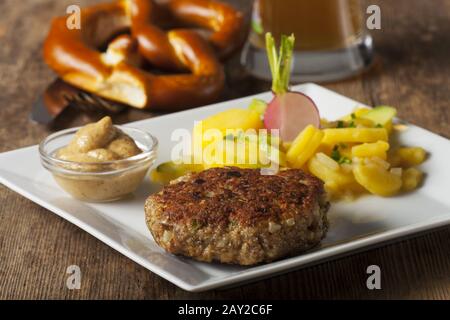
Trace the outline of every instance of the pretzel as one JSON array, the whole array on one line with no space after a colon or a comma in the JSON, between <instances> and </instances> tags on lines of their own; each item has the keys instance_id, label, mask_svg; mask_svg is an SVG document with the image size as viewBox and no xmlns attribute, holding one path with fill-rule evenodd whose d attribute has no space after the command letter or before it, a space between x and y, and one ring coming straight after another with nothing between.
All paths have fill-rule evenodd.
<instances>
[{"instance_id":1,"label":"pretzel","mask_svg":"<svg viewBox=\"0 0 450 320\"><path fill-rule=\"evenodd\" d=\"M242 15L228 5L211 0L172 0L156 3L152 0L120 0L111 3L101 4L83 9L81 13L81 28L71 30L66 27L66 17L59 17L54 20L44 44L44 58L47 64L67 82L75 86L103 97L139 108L159 109L169 111L178 110L209 103L218 98L224 86L224 70L217 57L226 57L242 44ZM181 23L209 29L209 34L202 33L186 28L176 28L166 32L159 26L168 21L177 25ZM149 73L145 68L148 63L151 67L178 73L174 74ZM108 43L105 53L99 50Z\"/></svg>"}]
</instances>

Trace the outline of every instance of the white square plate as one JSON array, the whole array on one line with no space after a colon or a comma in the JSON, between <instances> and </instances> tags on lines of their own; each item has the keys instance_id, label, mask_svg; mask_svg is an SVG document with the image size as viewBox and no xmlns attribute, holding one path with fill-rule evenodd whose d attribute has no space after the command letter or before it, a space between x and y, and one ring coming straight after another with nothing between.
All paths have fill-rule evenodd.
<instances>
[{"instance_id":1,"label":"white square plate","mask_svg":"<svg viewBox=\"0 0 450 320\"><path fill-rule=\"evenodd\" d=\"M353 251L381 244L393 239L413 234L450 223L450 171L447 166L450 155L450 144L448 140L411 124L408 130L401 134L401 144L424 146L431 155L421 168L427 173L424 186L410 194L389 198L369 196L352 203L334 203L329 213L331 225L328 235L320 247L301 255L254 267L244 267L202 263L168 254L155 244L145 224L143 205L146 197L158 189L147 180L133 197L117 202L102 204L88 204L73 199L58 187L50 174L40 164L37 146L30 147L0 154L0 182L17 192L81 228L144 267L182 288L189 291L202 291L223 286L228 286L289 271L300 267L347 254ZM246 108L253 97L270 100L271 92L258 95L132 123L131 126L147 130L155 135L160 141L158 163L170 160L170 149L175 143L170 140L172 130L179 128L191 129L195 120L200 120L211 114L230 108ZM332 120L349 113L360 103L313 84L305 84L293 88L312 97L318 106L322 117Z\"/></svg>"}]
</instances>

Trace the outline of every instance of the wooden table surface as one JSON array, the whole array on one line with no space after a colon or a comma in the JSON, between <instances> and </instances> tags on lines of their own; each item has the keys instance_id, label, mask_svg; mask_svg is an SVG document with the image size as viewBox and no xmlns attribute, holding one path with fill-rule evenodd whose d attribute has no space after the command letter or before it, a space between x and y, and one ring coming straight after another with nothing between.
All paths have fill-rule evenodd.
<instances>
[{"instance_id":1,"label":"wooden table surface","mask_svg":"<svg viewBox=\"0 0 450 320\"><path fill-rule=\"evenodd\" d=\"M0 187L0 298L103 299L179 299L247 298L302 299L342 298L347 299L376 298L450 299L450 227L375 249L236 288L196 294L184 291L138 265L80 229L1 185ZM450 138L449 113L450 89L450 0L405 0L389 1L369 1L381 5L382 30L373 32L377 53L376 66L360 77L325 85L330 89L371 105L387 104L397 106L400 117L445 137ZM56 129L90 120L84 116L63 118L54 128L49 129L30 122L28 117L32 103L54 76L42 61L41 48L51 17L63 14L67 5L77 3L84 5L93 1L53 0L1 0L0 5L0 112L0 152L35 144ZM235 58L228 67L229 82L223 100L268 90L270 84L252 79L240 69ZM366 267L372 264L380 265L382 273L382 290L369 291L366 287ZM82 286L80 290L68 290L65 285L67 267L73 264L80 265L82 272ZM123 122L154 116L150 113L132 111L117 117L116 121ZM248 11L249 1L232 1Z\"/></svg>"}]
</instances>

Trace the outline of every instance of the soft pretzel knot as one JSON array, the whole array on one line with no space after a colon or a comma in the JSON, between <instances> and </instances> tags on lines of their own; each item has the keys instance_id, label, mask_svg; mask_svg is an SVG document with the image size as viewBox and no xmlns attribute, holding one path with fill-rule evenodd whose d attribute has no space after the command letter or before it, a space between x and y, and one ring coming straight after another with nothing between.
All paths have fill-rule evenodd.
<instances>
[{"instance_id":1,"label":"soft pretzel knot","mask_svg":"<svg viewBox=\"0 0 450 320\"><path fill-rule=\"evenodd\" d=\"M217 57L226 57L241 45L243 40L243 19L242 14L226 4L211 0L172 0L156 2L152 0L120 0L115 2L97 5L83 9L81 13L81 28L70 30L66 25L66 17L59 17L54 20L44 45L44 59L66 82L97 95L135 107L168 110L183 109L212 102L220 95L224 85L224 70ZM193 28L179 27L165 31L168 23L173 26L185 26L201 28L209 32L199 32ZM148 67L171 72L170 74L154 73L147 71ZM106 51L100 51L106 47Z\"/></svg>"}]
</instances>

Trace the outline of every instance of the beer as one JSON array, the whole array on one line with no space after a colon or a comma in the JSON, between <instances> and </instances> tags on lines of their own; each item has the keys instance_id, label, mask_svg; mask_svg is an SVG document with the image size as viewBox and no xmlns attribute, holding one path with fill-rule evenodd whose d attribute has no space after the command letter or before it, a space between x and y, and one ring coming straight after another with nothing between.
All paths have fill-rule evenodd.
<instances>
[{"instance_id":1,"label":"beer","mask_svg":"<svg viewBox=\"0 0 450 320\"><path fill-rule=\"evenodd\" d=\"M253 24L254 28L250 40L253 44L260 47L264 47L264 36L265 32L272 32L275 38L279 38L282 34L289 34L294 33L296 37L296 50L315 51L340 49L350 45L359 39L363 33L362 13L359 0L256 0L253 15Z\"/></svg>"},{"instance_id":2,"label":"beer","mask_svg":"<svg viewBox=\"0 0 450 320\"><path fill-rule=\"evenodd\" d=\"M373 60L373 50L372 39L365 29L364 16L364 11L359 0L255 0L252 18L252 31L242 56L242 63L250 74L270 81L271 75L265 50L265 32L271 32L277 41L283 34L288 35L293 33L296 38L291 81L332 81L342 79L357 74L369 66Z\"/></svg>"}]
</instances>

